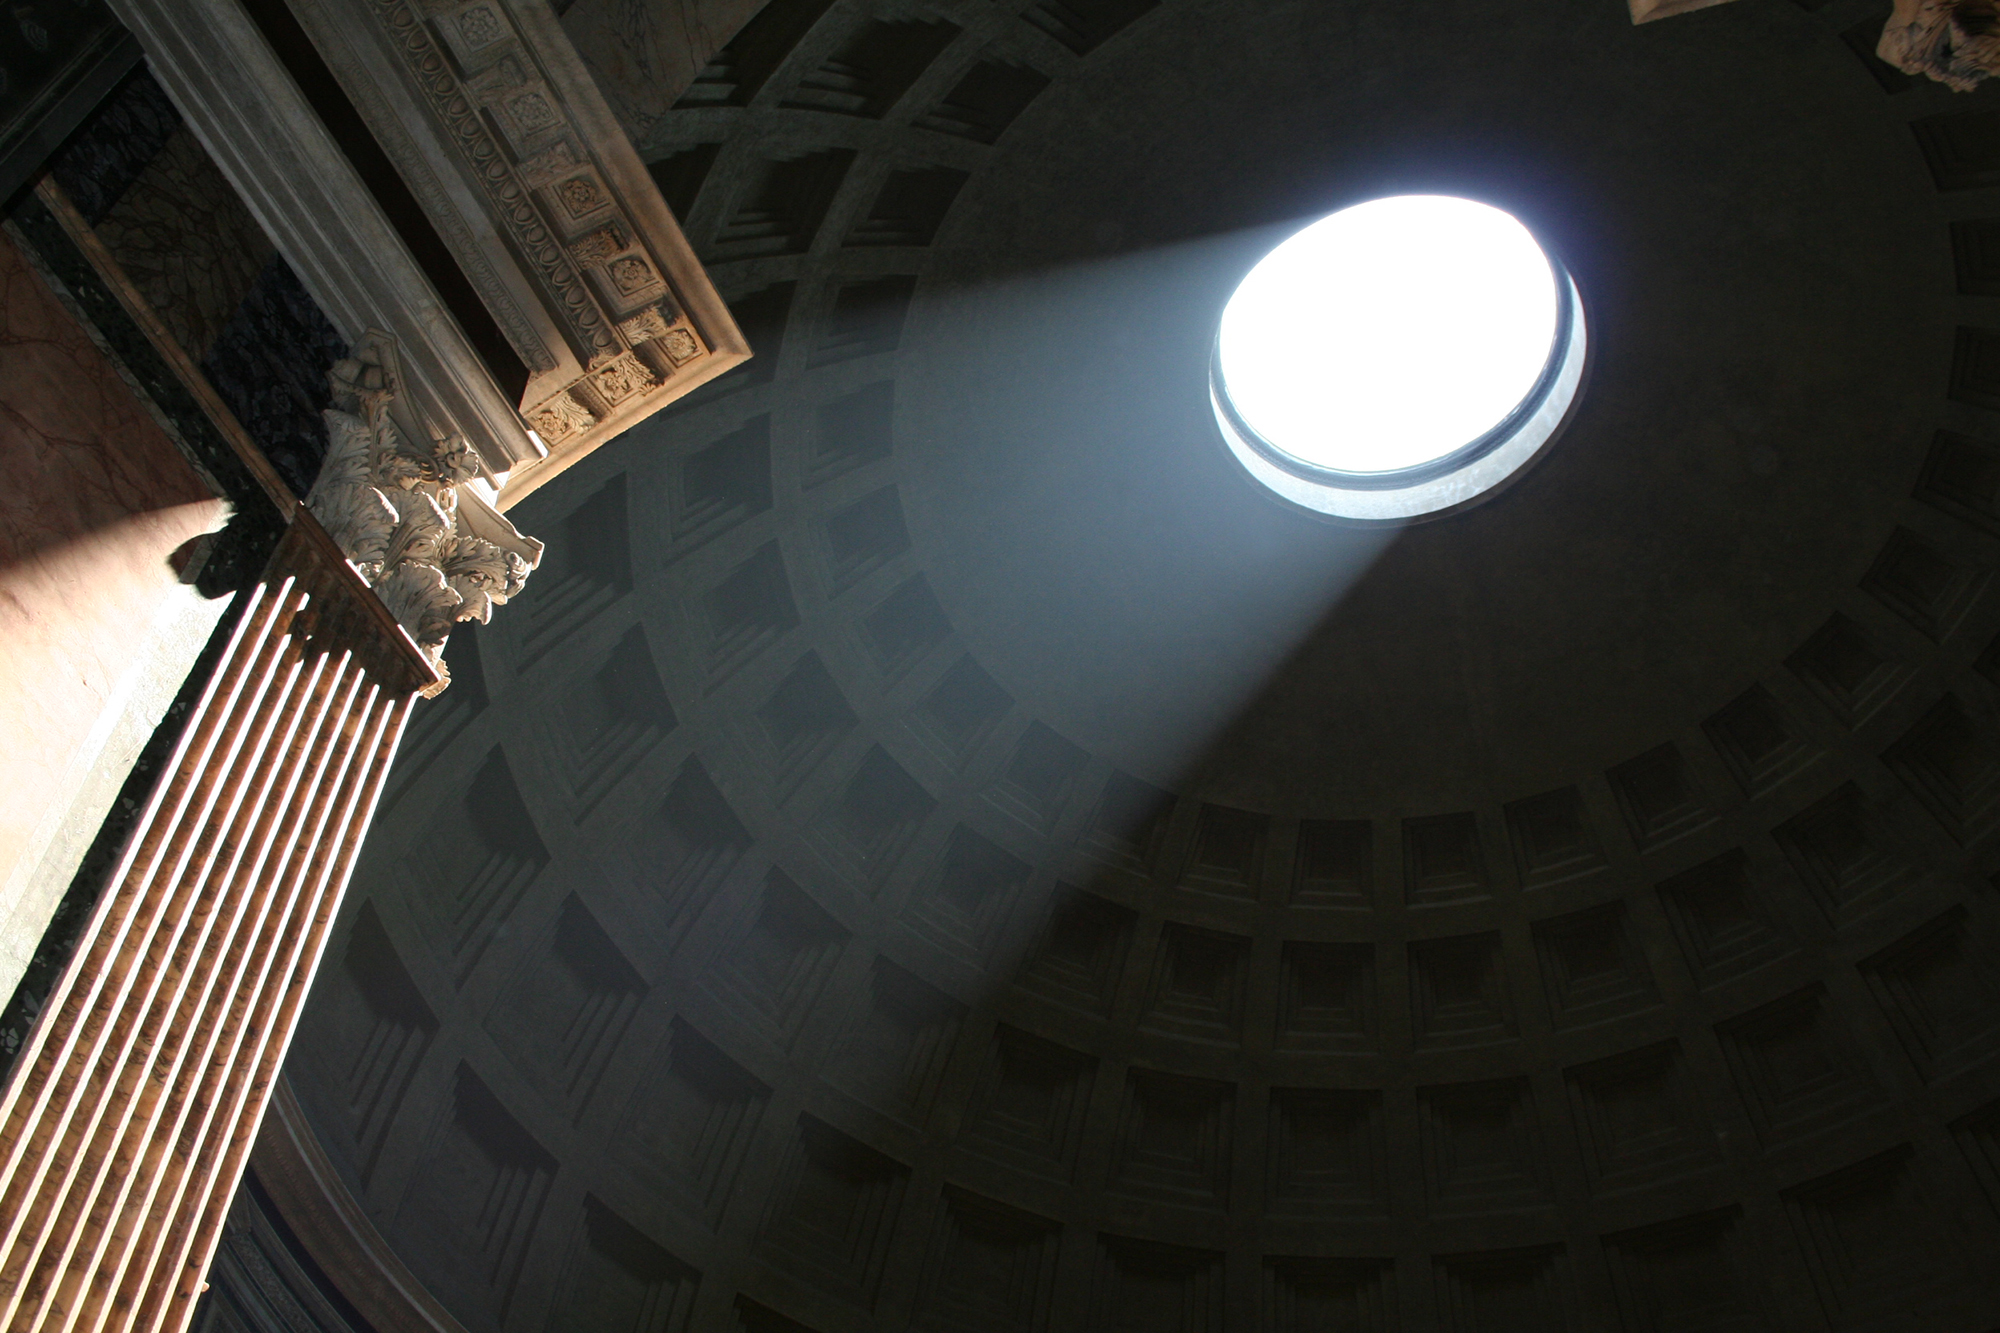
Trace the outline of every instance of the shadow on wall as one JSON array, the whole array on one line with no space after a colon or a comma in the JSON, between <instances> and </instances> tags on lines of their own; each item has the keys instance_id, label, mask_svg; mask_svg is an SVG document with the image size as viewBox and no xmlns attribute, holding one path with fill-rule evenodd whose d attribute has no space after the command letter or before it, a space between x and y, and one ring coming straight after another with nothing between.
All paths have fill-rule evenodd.
<instances>
[{"instance_id":1,"label":"shadow on wall","mask_svg":"<svg viewBox=\"0 0 2000 1333\"><path fill-rule=\"evenodd\" d=\"M0 782L10 794L0 826L0 982L11 993L82 850L128 766L221 611L182 583L172 559L194 538L220 529L228 513L138 402L110 364L7 239L0 244L0 572L0 696L10 701L0 725Z\"/></svg>"}]
</instances>

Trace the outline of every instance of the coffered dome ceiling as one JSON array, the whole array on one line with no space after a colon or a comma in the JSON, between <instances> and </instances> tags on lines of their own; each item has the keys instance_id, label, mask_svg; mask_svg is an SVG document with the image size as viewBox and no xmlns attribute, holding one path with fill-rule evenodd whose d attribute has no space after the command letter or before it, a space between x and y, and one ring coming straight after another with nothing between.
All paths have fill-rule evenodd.
<instances>
[{"instance_id":1,"label":"coffered dome ceiling","mask_svg":"<svg viewBox=\"0 0 2000 1333\"><path fill-rule=\"evenodd\" d=\"M453 688L419 713L287 1069L330 1152L395 1248L470 1329L698 1329L1987 1329L2000 1302L2000 919L1988 875L2000 864L2000 604L2000 332L2000 102L1909 83L1863 56L1882 17L1860 0L1743 2L1641 29L1605 0L1367 5L1340 0L943 0L921 7L774 0L641 145L759 357L551 483L516 516L551 546L527 593L488 629L452 639ZM1567 435L1510 489L1464 515L1385 536L1300 518L1250 484L1220 443L1205 394L1213 321L1238 278L1286 230L1355 200L1408 191L1468 195L1512 210L1572 269L1590 317L1594 365Z\"/></svg>"}]
</instances>

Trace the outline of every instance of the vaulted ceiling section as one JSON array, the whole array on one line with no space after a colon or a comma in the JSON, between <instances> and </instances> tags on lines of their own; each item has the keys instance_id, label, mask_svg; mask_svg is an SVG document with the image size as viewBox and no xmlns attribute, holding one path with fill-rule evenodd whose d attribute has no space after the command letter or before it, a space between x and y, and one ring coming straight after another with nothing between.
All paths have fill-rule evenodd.
<instances>
[{"instance_id":1,"label":"vaulted ceiling section","mask_svg":"<svg viewBox=\"0 0 2000 1333\"><path fill-rule=\"evenodd\" d=\"M772 0L654 120L639 144L757 357L583 461L515 511L550 554L507 614L450 640L453 687L419 710L287 1069L328 1151L396 1250L470 1330L1003 1330L1991 1328L2000 1293L2000 335L2000 96L1910 81L1869 56L1882 5L1749 0L1638 28L1607 0L1379 5L1348 0ZM1215 433L1204 380L1214 321L1234 281L1287 229L1355 200L1407 191L1468 194L1516 212L1576 275L1591 323L1594 361L1570 430L1518 485L1466 515L1392 534L1339 528L1286 511L1244 478Z\"/></svg>"}]
</instances>

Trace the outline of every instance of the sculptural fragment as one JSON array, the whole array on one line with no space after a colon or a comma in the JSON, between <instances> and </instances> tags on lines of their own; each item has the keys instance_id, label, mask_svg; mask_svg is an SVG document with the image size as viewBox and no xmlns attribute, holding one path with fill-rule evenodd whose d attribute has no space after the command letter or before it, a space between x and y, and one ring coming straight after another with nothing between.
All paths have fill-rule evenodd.
<instances>
[{"instance_id":1,"label":"sculptural fragment","mask_svg":"<svg viewBox=\"0 0 2000 1333\"><path fill-rule=\"evenodd\" d=\"M1905 73L1924 75L1959 91L1970 91L1983 79L2000 72L2000 0L1897 0L1876 49L1877 57Z\"/></svg>"},{"instance_id":2,"label":"sculptural fragment","mask_svg":"<svg viewBox=\"0 0 2000 1333\"><path fill-rule=\"evenodd\" d=\"M334 404L323 413L330 445L318 480L306 499L307 506L402 627L433 662L438 662L450 628L462 621L488 622L494 609L519 593L542 552L542 543L524 536L480 496L472 485L482 474L478 453L464 436L433 434L428 450L412 448L410 424L393 413L400 391L394 342L389 335L372 330L329 374Z\"/></svg>"}]
</instances>

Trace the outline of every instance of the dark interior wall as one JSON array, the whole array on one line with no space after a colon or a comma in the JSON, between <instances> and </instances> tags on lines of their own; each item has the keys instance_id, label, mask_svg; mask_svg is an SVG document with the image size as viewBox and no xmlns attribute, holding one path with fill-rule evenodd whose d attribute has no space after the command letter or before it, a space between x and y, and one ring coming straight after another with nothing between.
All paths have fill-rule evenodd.
<instances>
[{"instance_id":1,"label":"dark interior wall","mask_svg":"<svg viewBox=\"0 0 2000 1333\"><path fill-rule=\"evenodd\" d=\"M14 196L114 85L140 61L138 46L100 1L57 6L20 6L11 12L5 26L9 38L0 52L0 202Z\"/></svg>"},{"instance_id":2,"label":"dark interior wall","mask_svg":"<svg viewBox=\"0 0 2000 1333\"><path fill-rule=\"evenodd\" d=\"M732 38L764 4L766 0L558 0L553 7L562 17L564 29L583 57L605 98L636 145L645 149L654 125L719 48Z\"/></svg>"},{"instance_id":3,"label":"dark interior wall","mask_svg":"<svg viewBox=\"0 0 2000 1333\"><path fill-rule=\"evenodd\" d=\"M1175 1329L1992 1328L2000 1241L2000 995L1995 994L2000 807L2000 459L1986 219L2000 217L2000 102L1894 79L1862 54L1884 15L1860 0L1748 0L1639 30L1596 0L1526 8L1076 0L884 8L843 0L765 10L647 131L656 172L759 356L603 451L524 506L551 559L505 616L452 642L453 687L417 719L288 1068L332 1155L397 1248L470 1328ZM1291 516L1237 477L1206 415L1201 372L1219 301L1281 229L1360 197L1419 189L1471 194L1516 210L1578 275L1597 354L1574 427L1519 486L1457 520L1370 538Z\"/></svg>"},{"instance_id":4,"label":"dark interior wall","mask_svg":"<svg viewBox=\"0 0 2000 1333\"><path fill-rule=\"evenodd\" d=\"M326 373L346 351L345 344L150 73L142 67L123 79L46 162L50 179L63 191L182 351L193 361L296 495L308 493L327 447L321 413L331 402Z\"/></svg>"},{"instance_id":5,"label":"dark interior wall","mask_svg":"<svg viewBox=\"0 0 2000 1333\"><path fill-rule=\"evenodd\" d=\"M203 1294L190 1325L193 1333L379 1333L344 1297L287 1225L253 1170L247 1172L231 1206Z\"/></svg>"}]
</instances>

